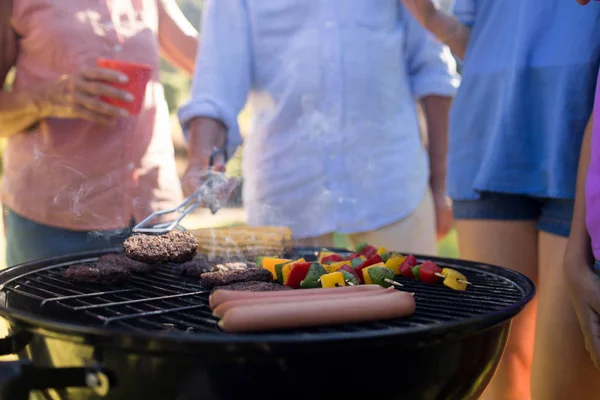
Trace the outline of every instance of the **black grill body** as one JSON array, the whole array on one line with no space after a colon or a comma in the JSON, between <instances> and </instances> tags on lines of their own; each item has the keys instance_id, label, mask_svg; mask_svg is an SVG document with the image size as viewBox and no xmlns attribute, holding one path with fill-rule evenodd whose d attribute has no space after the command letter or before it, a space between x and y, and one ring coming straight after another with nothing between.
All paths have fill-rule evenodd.
<instances>
[{"instance_id":1,"label":"black grill body","mask_svg":"<svg viewBox=\"0 0 600 400\"><path fill-rule=\"evenodd\" d=\"M0 376L15 378L3 380L0 393L2 399L19 400L32 388L40 396L45 392L62 399L84 399L105 397L112 399L236 399L249 397L299 399L354 398L446 400L479 398L495 371L505 346L512 318L532 299L535 289L530 280L514 271L491 266L429 257L440 265L459 269L473 284L464 292L455 292L441 285L433 286L398 278L404 289L415 293L417 312L410 318L372 323L255 334L226 334L219 331L207 305L208 294L199 284L199 279L182 278L166 265L154 274L110 287L72 285L61 279L61 272L73 263L94 259L107 252L96 252L25 264L0 273L1 314L10 321L12 336L0 343L0 353L18 352L22 362L0 364ZM308 261L316 256L316 249L298 248L293 256L302 256Z\"/></svg>"}]
</instances>

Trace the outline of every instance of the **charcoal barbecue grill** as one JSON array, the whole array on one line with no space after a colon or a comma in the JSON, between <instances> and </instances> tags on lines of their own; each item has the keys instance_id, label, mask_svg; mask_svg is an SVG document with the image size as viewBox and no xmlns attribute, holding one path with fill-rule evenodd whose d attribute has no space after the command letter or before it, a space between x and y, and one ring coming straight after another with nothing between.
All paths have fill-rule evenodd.
<instances>
[{"instance_id":1,"label":"charcoal barbecue grill","mask_svg":"<svg viewBox=\"0 0 600 400\"><path fill-rule=\"evenodd\" d=\"M404 289L415 293L417 312L409 318L369 323L286 331L248 334L229 334L220 331L208 306L208 291L201 287L198 279L180 276L172 266L162 266L154 273L112 286L74 285L62 279L62 272L71 264L94 260L118 249L55 258L19 265L0 272L0 314L8 320L10 335L0 341L0 355L18 354L19 360L0 363L0 400L26 400L30 391L39 399L150 399L201 400L253 398L272 399L371 398L375 399L456 400L480 398L495 371L504 349L512 320L534 296L535 287L527 277L508 269L456 260L417 256L419 260L432 259L442 267L453 267L465 274L471 283L466 292L456 292L442 285L427 285L399 277ZM296 248L290 256L315 260L316 248Z\"/></svg>"}]
</instances>

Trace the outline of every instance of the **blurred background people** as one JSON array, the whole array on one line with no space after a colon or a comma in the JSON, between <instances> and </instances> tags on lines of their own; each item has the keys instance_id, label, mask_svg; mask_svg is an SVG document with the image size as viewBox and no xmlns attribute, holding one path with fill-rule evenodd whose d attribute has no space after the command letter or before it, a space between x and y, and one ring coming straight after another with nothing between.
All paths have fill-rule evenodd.
<instances>
[{"instance_id":1,"label":"blurred background people","mask_svg":"<svg viewBox=\"0 0 600 400\"><path fill-rule=\"evenodd\" d=\"M137 0L78 1L2 0L0 4L0 79L3 83L12 67L16 73L12 91L0 91L0 135L9 138L3 156L2 202L4 207L7 265L12 265L31 260L88 250L116 246L126 237L133 222L145 217L153 211L178 204L182 200L181 188L175 165L168 110L159 76L159 54L188 73L193 70L197 46L197 32L186 20L174 0L141 1ZM128 115L124 110L101 101L100 96L129 102L131 93L115 89L111 84L124 82L126 76L112 70L96 67L100 57L149 65L152 71L140 115Z\"/></svg>"},{"instance_id":2,"label":"blurred background people","mask_svg":"<svg viewBox=\"0 0 600 400\"><path fill-rule=\"evenodd\" d=\"M376 2L361 0L345 3L292 0L277 2L229 0L207 0L204 5L200 45L190 100L179 111L180 121L189 138L189 164L184 180L184 190L193 191L206 170L210 152L226 143L232 153L241 141L237 116L248 99L253 112L244 147L243 174L243 199L249 225L281 225L291 227L298 244L333 246L333 232L347 234L350 244L364 241L406 252L435 255L437 234L443 235L451 228L451 210L446 195L447 118L451 100L459 83L454 61L448 49L428 34L398 1ZM417 102L421 105L427 126L427 145L422 144L417 115Z\"/></svg>"},{"instance_id":3,"label":"blurred background people","mask_svg":"<svg viewBox=\"0 0 600 400\"><path fill-rule=\"evenodd\" d=\"M597 32L600 20L600 8L582 9L574 1L548 0L519 1L456 0L453 16L439 9L433 0L402 0L419 21L463 61L461 86L453 103L450 116L448 186L458 233L460 257L519 270L537 283L538 295L526 310L515 319L502 363L484 398L520 400L588 399L591 393L599 393L598 374L589 359L565 285L562 263L572 218L579 151L592 108L596 78L600 59L600 37Z\"/></svg>"}]
</instances>

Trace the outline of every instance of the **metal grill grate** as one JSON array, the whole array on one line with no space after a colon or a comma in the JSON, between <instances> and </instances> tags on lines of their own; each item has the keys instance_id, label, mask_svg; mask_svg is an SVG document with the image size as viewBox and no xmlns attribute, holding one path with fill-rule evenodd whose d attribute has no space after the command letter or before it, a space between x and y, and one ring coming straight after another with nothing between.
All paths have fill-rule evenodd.
<instances>
[{"instance_id":1,"label":"metal grill grate","mask_svg":"<svg viewBox=\"0 0 600 400\"><path fill-rule=\"evenodd\" d=\"M71 284L62 278L62 273L72 264L97 260L93 258L43 268L21 275L6 282L2 290L6 295L8 307L24 309L65 321L104 326L116 326L130 330L151 331L218 332L217 322L208 306L208 291L201 287L198 279L183 277L176 273L174 267L162 266L154 273L144 276L137 276L122 284L104 287ZM428 285L399 277L398 281L404 285L403 290L415 293L417 312L409 318L373 323L309 329L294 332L314 333L351 332L373 329L379 330L391 328L419 328L449 323L491 314L521 302L525 295L523 289L508 279L482 269L439 263L441 267L447 266L463 271L472 284L465 292L456 292L442 285Z\"/></svg>"}]
</instances>

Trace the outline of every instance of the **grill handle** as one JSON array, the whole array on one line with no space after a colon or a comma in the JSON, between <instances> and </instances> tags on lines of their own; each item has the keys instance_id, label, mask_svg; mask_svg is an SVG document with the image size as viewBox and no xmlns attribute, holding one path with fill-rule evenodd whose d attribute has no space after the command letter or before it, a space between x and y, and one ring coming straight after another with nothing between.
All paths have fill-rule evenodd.
<instances>
[{"instance_id":1,"label":"grill handle","mask_svg":"<svg viewBox=\"0 0 600 400\"><path fill-rule=\"evenodd\" d=\"M111 386L115 386L116 380L114 374L104 370L98 366L88 367L62 368L36 368L30 360L22 359L15 361L0 362L0 400L29 400L30 390L51 389L64 389L70 387L88 387L101 397L105 397ZM31 333L21 330L0 340L0 356L16 354L25 348L32 337Z\"/></svg>"},{"instance_id":2,"label":"grill handle","mask_svg":"<svg viewBox=\"0 0 600 400\"><path fill-rule=\"evenodd\" d=\"M99 396L104 397L108 392L111 386L115 381L111 374L97 368L40 368L36 367L28 360L17 360L19 361L0 362L0 400L27 400L31 390L51 389L64 389L70 387L88 387Z\"/></svg>"},{"instance_id":3,"label":"grill handle","mask_svg":"<svg viewBox=\"0 0 600 400\"><path fill-rule=\"evenodd\" d=\"M20 352L28 345L33 335L29 332L24 330L20 330L4 338L0 339L0 356L12 355Z\"/></svg>"}]
</instances>

